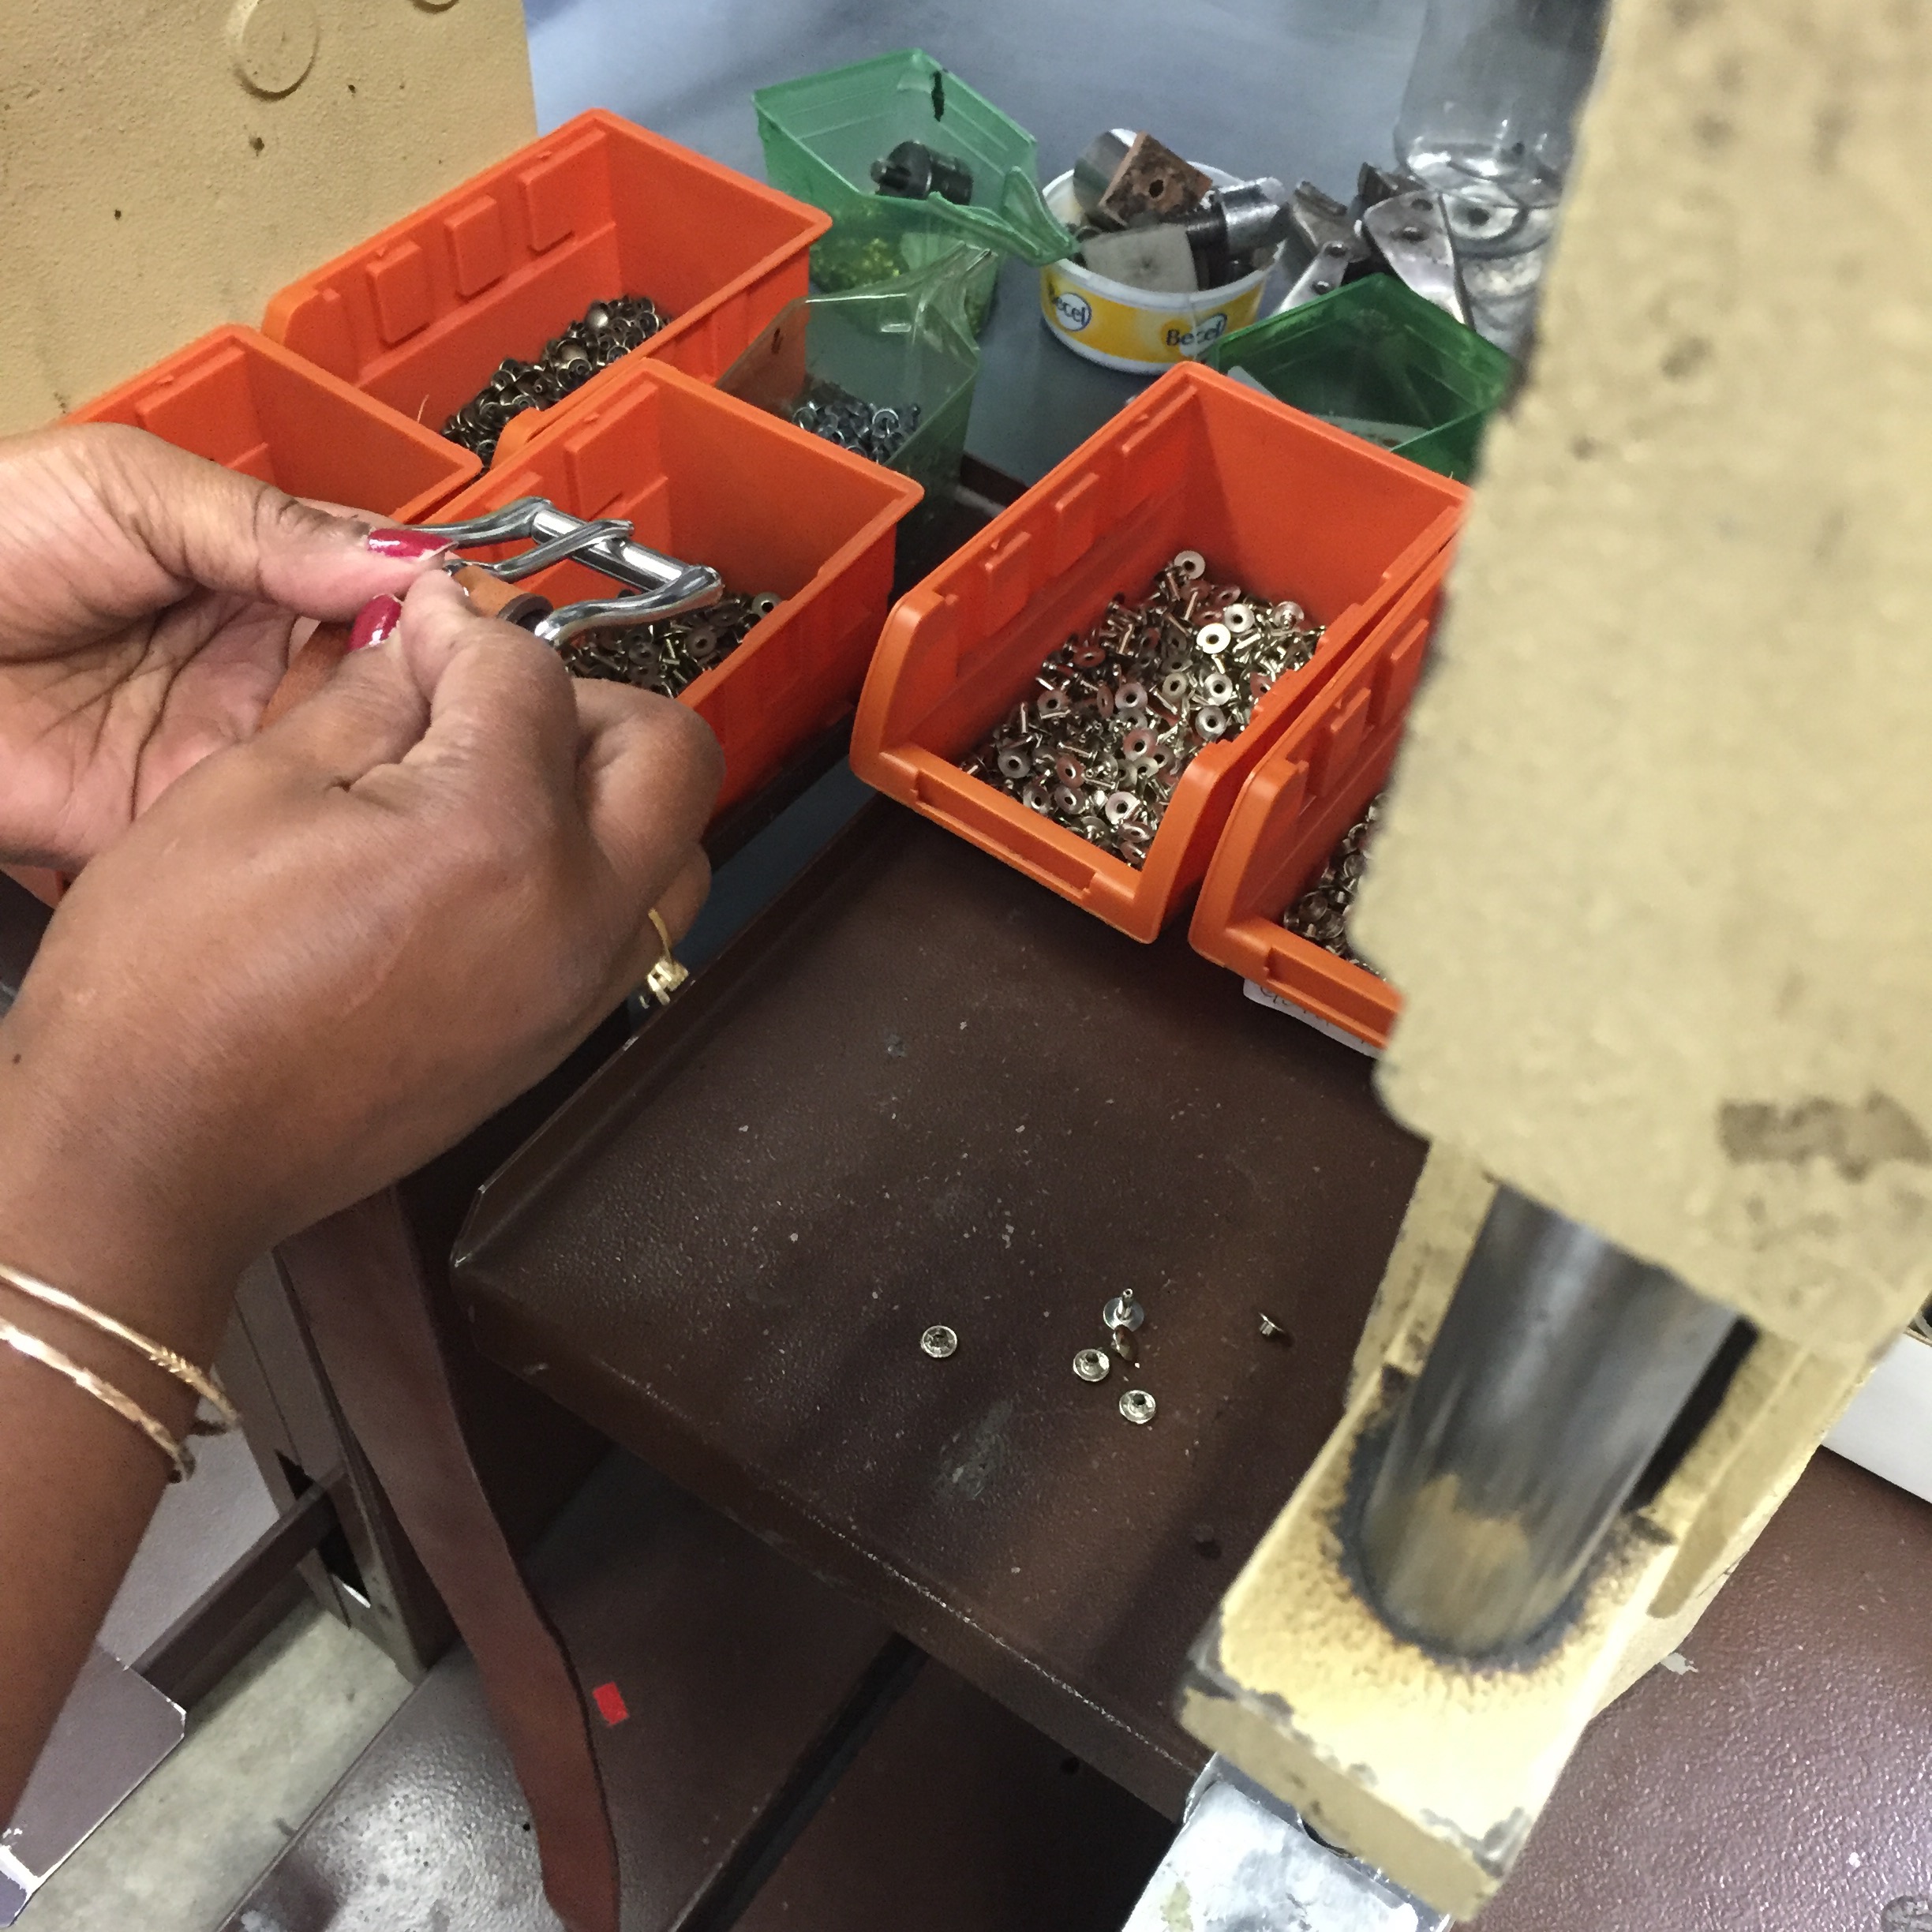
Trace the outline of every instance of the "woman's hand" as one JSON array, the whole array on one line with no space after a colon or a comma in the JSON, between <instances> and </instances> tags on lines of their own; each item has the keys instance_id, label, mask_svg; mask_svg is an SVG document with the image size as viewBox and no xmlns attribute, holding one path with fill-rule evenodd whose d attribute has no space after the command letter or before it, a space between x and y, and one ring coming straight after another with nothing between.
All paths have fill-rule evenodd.
<instances>
[{"instance_id":1,"label":"woman's hand","mask_svg":"<svg viewBox=\"0 0 1932 1932\"><path fill-rule=\"evenodd\" d=\"M109 736L130 719L122 752L133 789L95 800L97 830L144 803L158 750L193 766L91 862L54 914L13 1009L0 1020L0 1257L204 1364L214 1355L242 1265L275 1241L417 1167L556 1065L656 962L652 905L681 934L702 901L707 874L698 844L721 763L706 727L682 706L609 683L572 684L556 657L523 631L477 616L449 578L432 571L410 588L395 635L351 656L321 691L253 738L194 762L209 741L167 728L196 653L155 623L130 620L88 665L94 695L69 712L70 754L88 767L89 721ZM148 1437L41 1364L0 1346L0 1818L12 1809L152 1511L166 1465ZM268 600L189 596L186 638L212 634L233 676L207 685L203 724L241 731L268 687L286 638L283 601L329 607L264 567ZM0 1312L125 1390L175 1436L189 1423L188 1392L116 1342L0 1287ZM43 611L72 605L72 634L101 631L160 570L135 546L120 552L122 592L40 581ZM346 583L338 609L364 595L370 564L324 530L305 567ZM73 530L95 513L84 504L54 521ZM20 628L7 633L19 659L34 661Z\"/></svg>"},{"instance_id":2,"label":"woman's hand","mask_svg":"<svg viewBox=\"0 0 1932 1932\"><path fill-rule=\"evenodd\" d=\"M436 553L432 540L320 511L129 428L73 425L0 442L0 861L79 870L200 758L253 734L290 658L292 634L302 618L347 619L373 596L402 593Z\"/></svg>"},{"instance_id":3,"label":"woman's hand","mask_svg":"<svg viewBox=\"0 0 1932 1932\"><path fill-rule=\"evenodd\" d=\"M606 683L573 683L553 653L519 629L476 616L447 577L432 572L410 590L395 635L349 658L324 691L254 739L199 764L89 866L61 904L0 1039L0 1167L26 1168L50 1189L113 1196L141 1240L193 1242L227 1267L417 1166L549 1071L644 977L661 949L647 911L656 904L677 933L696 912L707 877L698 842L720 778L720 756L706 726L683 706ZM99 1250L84 1236L74 1256L29 1257L0 1239L5 1260L94 1287Z\"/></svg>"}]
</instances>

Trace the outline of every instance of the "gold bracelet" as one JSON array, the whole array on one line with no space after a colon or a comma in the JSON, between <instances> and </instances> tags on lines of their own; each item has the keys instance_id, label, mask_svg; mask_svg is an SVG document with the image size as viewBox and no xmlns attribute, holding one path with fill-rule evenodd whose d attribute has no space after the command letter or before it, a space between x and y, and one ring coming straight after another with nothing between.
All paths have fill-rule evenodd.
<instances>
[{"instance_id":1,"label":"gold bracelet","mask_svg":"<svg viewBox=\"0 0 1932 1932\"><path fill-rule=\"evenodd\" d=\"M0 1280L28 1297L73 1316L136 1350L155 1367L189 1388L218 1413L219 1431L231 1430L239 1426L239 1415L212 1375L205 1374L177 1352L155 1341L54 1286L1 1262ZM197 1433L214 1432L203 1427Z\"/></svg>"},{"instance_id":2,"label":"gold bracelet","mask_svg":"<svg viewBox=\"0 0 1932 1932\"><path fill-rule=\"evenodd\" d=\"M671 997L688 979L688 970L675 957L672 939L664 919L657 908L649 908L647 916L661 941L662 951L660 959L651 967L644 983L644 990L661 1005L668 1005Z\"/></svg>"},{"instance_id":3,"label":"gold bracelet","mask_svg":"<svg viewBox=\"0 0 1932 1932\"><path fill-rule=\"evenodd\" d=\"M25 1357L43 1364L137 1427L168 1457L173 1466L172 1481L183 1481L193 1473L193 1459L189 1446L171 1437L162 1424L128 1396L51 1345L1 1319L0 1342Z\"/></svg>"}]
</instances>

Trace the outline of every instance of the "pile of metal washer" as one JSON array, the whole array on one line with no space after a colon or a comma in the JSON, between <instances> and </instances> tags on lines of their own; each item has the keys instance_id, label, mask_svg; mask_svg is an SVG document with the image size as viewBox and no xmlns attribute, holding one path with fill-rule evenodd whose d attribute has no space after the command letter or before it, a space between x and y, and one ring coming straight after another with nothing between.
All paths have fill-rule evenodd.
<instances>
[{"instance_id":1,"label":"pile of metal washer","mask_svg":"<svg viewBox=\"0 0 1932 1932\"><path fill-rule=\"evenodd\" d=\"M919 427L923 412L917 403L900 407L872 403L829 380L815 377L788 410L792 422L838 447L852 450L882 464L887 464Z\"/></svg>"},{"instance_id":2,"label":"pile of metal washer","mask_svg":"<svg viewBox=\"0 0 1932 1932\"><path fill-rule=\"evenodd\" d=\"M511 417L526 409L547 407L563 399L603 369L649 340L671 320L647 298L626 294L592 304L584 315L545 344L534 363L506 357L484 389L452 414L440 433L477 453L487 465L492 459L500 432Z\"/></svg>"},{"instance_id":3,"label":"pile of metal washer","mask_svg":"<svg viewBox=\"0 0 1932 1932\"><path fill-rule=\"evenodd\" d=\"M1281 922L1288 930L1371 973L1376 969L1354 950L1348 935L1348 923L1357 888L1367 867L1368 848L1379 820L1381 800L1379 794L1342 836L1321 874L1283 913Z\"/></svg>"},{"instance_id":4,"label":"pile of metal washer","mask_svg":"<svg viewBox=\"0 0 1932 1932\"><path fill-rule=\"evenodd\" d=\"M1200 552L1184 549L1161 570L1146 593L1132 602L1117 596L1087 633L1073 637L1043 661L1032 691L960 767L1138 868L1142 865L1177 782L1204 746L1239 734L1275 680L1309 664L1324 632L1296 603L1251 597L1235 582L1210 580Z\"/></svg>"},{"instance_id":5,"label":"pile of metal washer","mask_svg":"<svg viewBox=\"0 0 1932 1932\"><path fill-rule=\"evenodd\" d=\"M674 698L704 672L714 668L736 650L758 622L779 606L780 598L766 593L752 597L727 594L715 605L657 623L581 634L560 646L559 655L572 676L620 682Z\"/></svg>"}]
</instances>

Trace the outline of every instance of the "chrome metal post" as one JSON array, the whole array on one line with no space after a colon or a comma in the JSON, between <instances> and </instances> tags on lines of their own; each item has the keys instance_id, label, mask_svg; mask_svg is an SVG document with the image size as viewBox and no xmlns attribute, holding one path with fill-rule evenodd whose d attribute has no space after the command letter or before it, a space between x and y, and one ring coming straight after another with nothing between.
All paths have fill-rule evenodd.
<instances>
[{"instance_id":1,"label":"chrome metal post","mask_svg":"<svg viewBox=\"0 0 1932 1932\"><path fill-rule=\"evenodd\" d=\"M1733 1315L1586 1229L1505 1188L1491 1207L1427 1362L1395 1425L1361 1518L1359 1556L1378 1607L1398 1630L1453 1654L1477 1657L1511 1649L1536 1634L1567 1598L1732 1327Z\"/></svg>"}]
</instances>

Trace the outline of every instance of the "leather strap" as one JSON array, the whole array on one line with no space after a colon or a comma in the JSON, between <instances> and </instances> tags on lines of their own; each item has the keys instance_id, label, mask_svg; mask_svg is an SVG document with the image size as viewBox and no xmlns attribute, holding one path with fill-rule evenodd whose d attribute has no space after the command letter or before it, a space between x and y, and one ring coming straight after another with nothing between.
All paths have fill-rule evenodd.
<instances>
[{"instance_id":1,"label":"leather strap","mask_svg":"<svg viewBox=\"0 0 1932 1932\"><path fill-rule=\"evenodd\" d=\"M530 1589L469 1452L432 1289L395 1189L370 1198L283 1245L282 1258L346 1418L478 1667L482 1687L530 1810L549 1902L570 1932L619 1932L620 1882L614 1837L594 1752L589 1713L564 1646ZM349 627L321 624L294 657L263 715L264 726L322 688L349 649ZM452 574L482 613L492 616L528 596L487 573L466 565Z\"/></svg>"},{"instance_id":2,"label":"leather strap","mask_svg":"<svg viewBox=\"0 0 1932 1932\"><path fill-rule=\"evenodd\" d=\"M319 691L347 653L350 638L350 627L336 622L320 623L292 659L263 712L260 726L266 728L298 704Z\"/></svg>"},{"instance_id":3,"label":"leather strap","mask_svg":"<svg viewBox=\"0 0 1932 1932\"><path fill-rule=\"evenodd\" d=\"M569 1932L619 1932L620 1882L616 1851L583 1695L562 1641L530 1592L468 1451L431 1286L395 1189L371 1197L284 1244L279 1252L345 1417L477 1664L484 1692L530 1810L549 1902Z\"/></svg>"}]
</instances>

